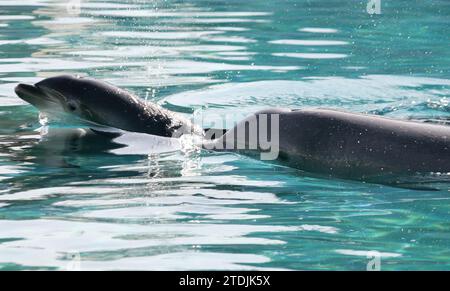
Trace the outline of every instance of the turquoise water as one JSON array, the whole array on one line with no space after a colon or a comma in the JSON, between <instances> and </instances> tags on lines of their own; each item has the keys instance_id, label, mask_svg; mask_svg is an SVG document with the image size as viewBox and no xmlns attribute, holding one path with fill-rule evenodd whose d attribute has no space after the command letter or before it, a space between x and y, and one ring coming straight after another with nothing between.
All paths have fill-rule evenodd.
<instances>
[{"instance_id":1,"label":"turquoise water","mask_svg":"<svg viewBox=\"0 0 450 291\"><path fill-rule=\"evenodd\" d=\"M234 154L184 150L169 150L147 155L93 137L77 137L73 131L57 128L41 128L36 110L15 97L13 89L18 82L33 82L64 72L90 76L108 81L187 116L200 108L206 121L216 115L239 115L274 106L297 108L329 107L423 121L443 122L450 119L450 32L450 3L446 1L381 0L381 15L368 15L365 1L285 1L254 1L214 0L169 1L83 0L80 9L68 9L65 1L24 0L20 1L0 1L0 269L142 269L159 270L212 269L227 270L272 269L366 270L374 250L380 256L381 270L450 269L450 196L448 183L440 183L436 190L414 190L345 180L316 178L301 172Z\"/></svg>"}]
</instances>

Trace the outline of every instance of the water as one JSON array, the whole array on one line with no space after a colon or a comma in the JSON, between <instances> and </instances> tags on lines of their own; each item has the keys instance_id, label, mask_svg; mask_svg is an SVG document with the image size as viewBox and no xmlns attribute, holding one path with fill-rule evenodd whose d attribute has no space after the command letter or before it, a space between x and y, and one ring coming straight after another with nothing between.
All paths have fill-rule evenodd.
<instances>
[{"instance_id":1,"label":"water","mask_svg":"<svg viewBox=\"0 0 450 291\"><path fill-rule=\"evenodd\" d=\"M150 269L154 270L215 269L235 270L258 269L276 269L365 270L373 250L381 256L381 268L385 270L421 269L450 269L450 196L448 183L439 185L439 190L415 190L343 180L317 178L295 170L270 164L235 154L170 148L147 155L95 137L80 137L80 131L58 128L40 129L37 111L14 96L13 89L18 82L32 82L63 72L90 76L114 83L173 110L189 115L200 108L207 121L218 114L242 114L273 106L297 108L318 107L341 108L357 112L367 112L399 118L444 122L450 118L450 80L449 23L450 3L446 1L382 1L382 15L368 15L365 1L254 1L214 0L168 1L82 0L79 15L76 7L68 10L65 1L25 0L21 1L0 1L0 269Z\"/></svg>"}]
</instances>

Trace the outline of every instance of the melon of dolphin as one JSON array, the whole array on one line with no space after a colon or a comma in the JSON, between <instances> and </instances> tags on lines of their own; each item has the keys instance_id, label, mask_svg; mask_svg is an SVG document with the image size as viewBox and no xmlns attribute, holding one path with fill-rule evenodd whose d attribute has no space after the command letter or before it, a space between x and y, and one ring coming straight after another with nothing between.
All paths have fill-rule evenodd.
<instances>
[{"instance_id":1,"label":"melon of dolphin","mask_svg":"<svg viewBox=\"0 0 450 291\"><path fill-rule=\"evenodd\" d=\"M409 174L419 172L450 172L450 127L440 125L398 120L371 115L350 113L333 110L319 109L292 110L287 109L269 109L254 114L218 138L204 142L203 147L210 149L221 149L228 138L243 145L249 140L248 136L252 134L251 130L259 130L259 124L251 129L246 122L251 119L261 123L261 116L276 115L279 123L277 144L278 154L278 161L291 167L311 172L349 178L364 178L372 176L388 174ZM149 102L145 102L129 92L104 82L92 79L69 76L59 76L46 79L34 85L19 84L15 90L18 96L43 111L55 114L63 113L74 116L90 124L111 127L133 132L138 132L167 137L179 136L186 133L204 134L203 130L193 125L186 119L174 113ZM244 132L242 141L235 137L238 131ZM261 152L261 146L252 147L254 152Z\"/></svg>"}]
</instances>

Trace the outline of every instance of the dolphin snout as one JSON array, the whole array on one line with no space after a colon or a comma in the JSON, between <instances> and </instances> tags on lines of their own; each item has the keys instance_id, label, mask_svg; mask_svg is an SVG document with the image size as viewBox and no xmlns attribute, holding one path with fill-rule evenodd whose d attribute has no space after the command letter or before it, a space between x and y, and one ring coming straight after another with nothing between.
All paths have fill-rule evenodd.
<instances>
[{"instance_id":1,"label":"dolphin snout","mask_svg":"<svg viewBox=\"0 0 450 291\"><path fill-rule=\"evenodd\" d=\"M24 100L24 101L34 104L30 101L41 96L42 96L42 92L36 87L32 85L24 84L18 84L15 88L14 90L17 96Z\"/></svg>"},{"instance_id":2,"label":"dolphin snout","mask_svg":"<svg viewBox=\"0 0 450 291\"><path fill-rule=\"evenodd\" d=\"M36 89L35 86L21 83L17 85L14 90L17 95L20 95L27 92L27 91L29 92Z\"/></svg>"},{"instance_id":3,"label":"dolphin snout","mask_svg":"<svg viewBox=\"0 0 450 291\"><path fill-rule=\"evenodd\" d=\"M39 86L26 84L21 83L16 86L14 90L18 97L36 107L39 109L43 109L51 104L56 102L41 88Z\"/></svg>"}]
</instances>

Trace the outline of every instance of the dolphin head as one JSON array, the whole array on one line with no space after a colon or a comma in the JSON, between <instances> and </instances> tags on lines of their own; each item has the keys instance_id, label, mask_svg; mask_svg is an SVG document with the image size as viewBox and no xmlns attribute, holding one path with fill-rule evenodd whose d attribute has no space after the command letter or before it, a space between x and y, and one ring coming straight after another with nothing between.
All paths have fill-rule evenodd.
<instances>
[{"instance_id":1,"label":"dolphin head","mask_svg":"<svg viewBox=\"0 0 450 291\"><path fill-rule=\"evenodd\" d=\"M24 84L20 84L15 88L15 92L20 98L36 107L40 111L54 117L60 118L69 116L73 117L85 123L116 127L120 128L120 117L123 113L126 104L129 109L129 104L136 104L140 102L138 98L126 91L104 82L88 78L68 75L63 75L45 79L33 85ZM119 125L113 123L118 121Z\"/></svg>"},{"instance_id":2,"label":"dolphin head","mask_svg":"<svg viewBox=\"0 0 450 291\"><path fill-rule=\"evenodd\" d=\"M193 132L202 134L201 130L194 126L186 119L156 105L142 100L131 93L105 82L93 79L67 75L63 75L45 79L33 85L19 84L15 89L16 94L22 99L31 104L45 114L58 120L70 120L71 125L86 124L92 127L107 127L162 136L171 136ZM77 122L73 123L75 118Z\"/></svg>"}]
</instances>

